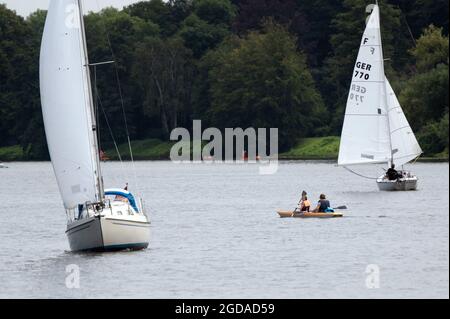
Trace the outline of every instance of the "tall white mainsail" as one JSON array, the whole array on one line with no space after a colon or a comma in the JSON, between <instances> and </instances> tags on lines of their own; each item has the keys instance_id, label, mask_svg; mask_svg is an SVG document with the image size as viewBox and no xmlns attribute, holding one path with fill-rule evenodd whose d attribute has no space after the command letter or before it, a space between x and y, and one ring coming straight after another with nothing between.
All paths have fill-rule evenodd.
<instances>
[{"instance_id":1,"label":"tall white mainsail","mask_svg":"<svg viewBox=\"0 0 450 319\"><path fill-rule=\"evenodd\" d=\"M358 56L355 66L347 103L340 148L338 165L348 165L389 162L391 158L391 146L389 130L389 122L386 95L383 54L380 27L380 18L379 7L375 5L369 19L362 39Z\"/></svg>"},{"instance_id":2,"label":"tall white mainsail","mask_svg":"<svg viewBox=\"0 0 450 319\"><path fill-rule=\"evenodd\" d=\"M354 72L347 103L338 162L339 165L348 165L392 162L400 166L405 164L421 155L422 151L412 130L403 112L399 102L384 72L384 64L381 35L379 5L374 5L363 36Z\"/></svg>"},{"instance_id":3,"label":"tall white mainsail","mask_svg":"<svg viewBox=\"0 0 450 319\"><path fill-rule=\"evenodd\" d=\"M96 202L102 199L103 193L99 165L95 119L93 112L88 60L86 50L81 4L78 0L51 0L47 16L41 48L40 61L40 83L42 108L46 134L51 159L61 195L66 209L73 209L86 202Z\"/></svg>"},{"instance_id":4,"label":"tall white mainsail","mask_svg":"<svg viewBox=\"0 0 450 319\"><path fill-rule=\"evenodd\" d=\"M415 136L395 94L387 78L385 81L387 96L387 101L389 116L389 120L390 132L393 156L394 163L399 166L403 165L417 158L422 154L422 150Z\"/></svg>"}]
</instances>

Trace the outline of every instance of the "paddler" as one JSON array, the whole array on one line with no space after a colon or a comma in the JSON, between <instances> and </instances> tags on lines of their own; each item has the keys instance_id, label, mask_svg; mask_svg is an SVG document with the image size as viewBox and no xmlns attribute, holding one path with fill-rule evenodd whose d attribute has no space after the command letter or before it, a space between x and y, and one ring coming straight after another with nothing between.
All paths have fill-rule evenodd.
<instances>
[{"instance_id":1,"label":"paddler","mask_svg":"<svg viewBox=\"0 0 450 319\"><path fill-rule=\"evenodd\" d=\"M308 199L306 191L303 191L301 197L299 204L298 210L299 208L300 212L309 212L310 210L311 204Z\"/></svg>"},{"instance_id":2,"label":"paddler","mask_svg":"<svg viewBox=\"0 0 450 319\"><path fill-rule=\"evenodd\" d=\"M330 201L326 199L326 195L325 194L321 194L319 199L318 204L316 208L313 212L317 212L322 213L331 212L332 210L331 206Z\"/></svg>"}]
</instances>

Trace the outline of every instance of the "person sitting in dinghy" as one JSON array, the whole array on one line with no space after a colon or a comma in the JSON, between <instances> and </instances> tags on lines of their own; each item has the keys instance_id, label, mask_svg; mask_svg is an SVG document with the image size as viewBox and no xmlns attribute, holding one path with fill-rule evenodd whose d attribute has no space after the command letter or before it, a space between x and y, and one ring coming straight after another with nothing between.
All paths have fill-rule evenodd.
<instances>
[{"instance_id":1,"label":"person sitting in dinghy","mask_svg":"<svg viewBox=\"0 0 450 319\"><path fill-rule=\"evenodd\" d=\"M325 194L321 194L319 199L318 204L316 208L313 212L326 213L330 213L335 211L331 208L331 206L330 201L326 199L326 195Z\"/></svg>"},{"instance_id":2,"label":"person sitting in dinghy","mask_svg":"<svg viewBox=\"0 0 450 319\"><path fill-rule=\"evenodd\" d=\"M400 178L401 176L395 168L395 164L393 164L392 163L391 168L388 169L386 173L386 177L391 181L394 181Z\"/></svg>"}]
</instances>

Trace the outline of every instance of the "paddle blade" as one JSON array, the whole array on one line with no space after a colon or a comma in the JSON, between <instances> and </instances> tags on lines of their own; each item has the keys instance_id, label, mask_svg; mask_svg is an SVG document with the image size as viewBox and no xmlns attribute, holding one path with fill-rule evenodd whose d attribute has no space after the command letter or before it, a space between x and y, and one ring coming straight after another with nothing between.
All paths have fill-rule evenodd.
<instances>
[{"instance_id":1,"label":"paddle blade","mask_svg":"<svg viewBox=\"0 0 450 319\"><path fill-rule=\"evenodd\" d=\"M344 205L345 206L340 206L333 209L335 210L344 210L348 209L348 207Z\"/></svg>"}]
</instances>

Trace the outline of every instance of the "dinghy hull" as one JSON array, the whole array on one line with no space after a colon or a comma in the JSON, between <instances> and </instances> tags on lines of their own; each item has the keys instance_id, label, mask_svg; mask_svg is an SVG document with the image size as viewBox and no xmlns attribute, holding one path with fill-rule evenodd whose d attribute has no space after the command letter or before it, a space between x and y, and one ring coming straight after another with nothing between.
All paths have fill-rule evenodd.
<instances>
[{"instance_id":1,"label":"dinghy hull","mask_svg":"<svg viewBox=\"0 0 450 319\"><path fill-rule=\"evenodd\" d=\"M413 191L417 190L418 181L418 177L412 177L399 179L394 181L390 181L383 176L377 179L377 184L380 191Z\"/></svg>"},{"instance_id":2,"label":"dinghy hull","mask_svg":"<svg viewBox=\"0 0 450 319\"><path fill-rule=\"evenodd\" d=\"M150 223L118 218L110 218L102 216L97 216L75 222L68 226L66 233L68 237L70 247L72 251L113 251L129 249L132 250L139 250L147 248L149 244L150 234Z\"/></svg>"},{"instance_id":3,"label":"dinghy hull","mask_svg":"<svg viewBox=\"0 0 450 319\"><path fill-rule=\"evenodd\" d=\"M314 213L310 212L304 213L295 213L291 211L279 211L277 212L281 218L336 218L343 217L343 214L338 212L332 213Z\"/></svg>"}]
</instances>

